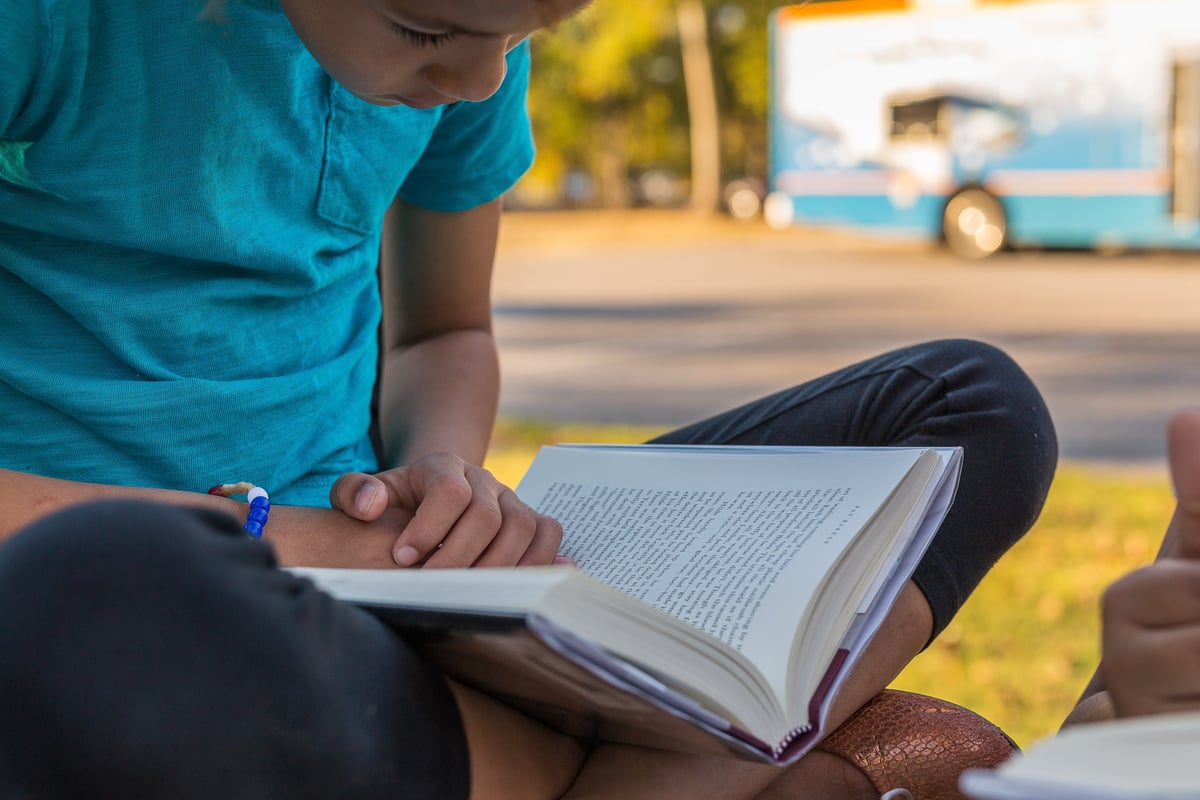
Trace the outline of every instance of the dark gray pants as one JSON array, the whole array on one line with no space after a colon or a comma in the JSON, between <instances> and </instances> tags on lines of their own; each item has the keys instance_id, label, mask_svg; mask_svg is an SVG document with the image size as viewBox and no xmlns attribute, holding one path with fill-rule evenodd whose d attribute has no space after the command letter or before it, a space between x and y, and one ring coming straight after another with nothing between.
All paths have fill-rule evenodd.
<instances>
[{"instance_id":1,"label":"dark gray pants","mask_svg":"<svg viewBox=\"0 0 1200 800\"><path fill-rule=\"evenodd\" d=\"M83 505L45 519L0 546L0 798L42 798L331 800L335 798L452 800L466 797L469 783L465 744L457 711L444 681L370 615L337 602L276 566L270 546L246 536L235 522L218 513L120 501Z\"/></svg>"}]
</instances>

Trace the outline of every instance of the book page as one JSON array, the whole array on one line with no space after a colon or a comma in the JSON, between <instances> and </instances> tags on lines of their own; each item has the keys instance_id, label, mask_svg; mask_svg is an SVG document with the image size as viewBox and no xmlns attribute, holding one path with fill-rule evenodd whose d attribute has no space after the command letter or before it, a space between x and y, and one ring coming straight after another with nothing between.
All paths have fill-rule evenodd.
<instances>
[{"instance_id":1,"label":"book page","mask_svg":"<svg viewBox=\"0 0 1200 800\"><path fill-rule=\"evenodd\" d=\"M921 454L915 449L898 449L803 452L790 448L766 448L754 451L685 453L677 449L556 447L544 449L517 490L525 501L562 522L564 529L563 553L574 558L582 571L716 636L756 661L781 698L785 696L786 664L795 629L822 577Z\"/></svg>"},{"instance_id":2,"label":"book page","mask_svg":"<svg viewBox=\"0 0 1200 800\"><path fill-rule=\"evenodd\" d=\"M961 787L968 796L982 800L1004 800L1035 797L1044 800L1195 800L1200 797L1200 776L1194 762L1200 743L1200 713L1192 712L1083 724L1064 729L1056 736L1041 740L993 770L972 770L962 776Z\"/></svg>"},{"instance_id":3,"label":"book page","mask_svg":"<svg viewBox=\"0 0 1200 800\"><path fill-rule=\"evenodd\" d=\"M817 489L725 492L721 491L654 490L555 482L542 498L540 510L560 520L570 531L561 551L577 559L581 569L601 581L653 605L740 649L767 590L777 581L785 566L806 547L814 534L837 513L845 520L842 505L849 491L844 486ZM745 536L747 530L758 531L758 535Z\"/></svg>"}]
</instances>

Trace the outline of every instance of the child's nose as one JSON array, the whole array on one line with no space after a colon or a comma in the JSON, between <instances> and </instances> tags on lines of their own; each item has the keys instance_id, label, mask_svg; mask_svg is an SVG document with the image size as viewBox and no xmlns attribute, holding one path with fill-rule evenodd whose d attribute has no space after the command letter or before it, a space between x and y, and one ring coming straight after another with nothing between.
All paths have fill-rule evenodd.
<instances>
[{"instance_id":1,"label":"child's nose","mask_svg":"<svg viewBox=\"0 0 1200 800\"><path fill-rule=\"evenodd\" d=\"M454 99L475 102L485 100L497 91L506 75L507 65L503 46L498 46L490 50L486 55L466 63L451 65L433 64L425 70L425 76L429 85L438 93Z\"/></svg>"}]
</instances>

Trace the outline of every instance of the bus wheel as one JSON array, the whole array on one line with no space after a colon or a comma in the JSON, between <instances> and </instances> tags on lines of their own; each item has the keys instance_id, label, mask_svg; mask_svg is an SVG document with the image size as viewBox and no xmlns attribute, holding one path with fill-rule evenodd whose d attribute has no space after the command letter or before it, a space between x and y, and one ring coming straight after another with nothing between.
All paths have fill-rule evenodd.
<instances>
[{"instance_id":1,"label":"bus wheel","mask_svg":"<svg viewBox=\"0 0 1200 800\"><path fill-rule=\"evenodd\" d=\"M948 200L943 213L943 233L945 242L951 251L964 258L979 259L992 255L1004 246L1007 236L1007 225L1003 207L997 198L981 188L970 187L961 190Z\"/></svg>"}]
</instances>

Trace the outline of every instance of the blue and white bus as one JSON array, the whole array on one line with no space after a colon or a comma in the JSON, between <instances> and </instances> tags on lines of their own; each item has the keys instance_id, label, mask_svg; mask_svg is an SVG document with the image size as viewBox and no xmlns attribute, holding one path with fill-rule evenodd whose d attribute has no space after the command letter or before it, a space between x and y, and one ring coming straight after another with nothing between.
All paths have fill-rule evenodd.
<instances>
[{"instance_id":1,"label":"blue and white bus","mask_svg":"<svg viewBox=\"0 0 1200 800\"><path fill-rule=\"evenodd\" d=\"M1066 248L1200 248L1200 0L843 0L781 8L772 15L770 192L764 210L769 225L839 226L889 236L939 238L961 255L981 258L1009 245Z\"/></svg>"}]
</instances>

